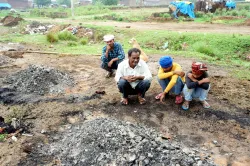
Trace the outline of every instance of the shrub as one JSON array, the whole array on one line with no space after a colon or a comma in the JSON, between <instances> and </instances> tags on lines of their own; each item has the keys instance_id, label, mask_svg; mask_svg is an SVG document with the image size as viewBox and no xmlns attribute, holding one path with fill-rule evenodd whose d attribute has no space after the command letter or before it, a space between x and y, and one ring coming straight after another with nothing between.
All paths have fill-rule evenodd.
<instances>
[{"instance_id":1,"label":"shrub","mask_svg":"<svg viewBox=\"0 0 250 166\"><path fill-rule=\"evenodd\" d=\"M200 18L204 17L205 13L203 12L198 11L198 12L195 13L196 18ZM217 12L217 11L216 10L216 12Z\"/></svg>"},{"instance_id":2,"label":"shrub","mask_svg":"<svg viewBox=\"0 0 250 166\"><path fill-rule=\"evenodd\" d=\"M119 21L123 21L123 19L124 18L120 17L116 20Z\"/></svg>"},{"instance_id":3,"label":"shrub","mask_svg":"<svg viewBox=\"0 0 250 166\"><path fill-rule=\"evenodd\" d=\"M232 16L238 16L239 15L237 11L235 10L234 9L231 13Z\"/></svg>"},{"instance_id":4,"label":"shrub","mask_svg":"<svg viewBox=\"0 0 250 166\"><path fill-rule=\"evenodd\" d=\"M66 40L77 41L76 35L75 37L71 32L67 31L62 31L64 32L59 32L58 37L60 40Z\"/></svg>"},{"instance_id":5,"label":"shrub","mask_svg":"<svg viewBox=\"0 0 250 166\"><path fill-rule=\"evenodd\" d=\"M249 6L245 6L244 9L249 11L250 9L250 4Z\"/></svg>"},{"instance_id":6,"label":"shrub","mask_svg":"<svg viewBox=\"0 0 250 166\"><path fill-rule=\"evenodd\" d=\"M164 13L162 17L165 18L171 18L171 15L169 13L165 13L165 15Z\"/></svg>"},{"instance_id":7,"label":"shrub","mask_svg":"<svg viewBox=\"0 0 250 166\"><path fill-rule=\"evenodd\" d=\"M58 38L57 34L51 32L46 35L47 39L47 41L51 43L58 42Z\"/></svg>"},{"instance_id":8,"label":"shrub","mask_svg":"<svg viewBox=\"0 0 250 166\"><path fill-rule=\"evenodd\" d=\"M102 4L107 5L117 5L118 4L118 0L93 0L93 2L94 4L99 3L101 2Z\"/></svg>"},{"instance_id":9,"label":"shrub","mask_svg":"<svg viewBox=\"0 0 250 166\"><path fill-rule=\"evenodd\" d=\"M193 44L192 48L197 52L205 54L209 56L215 57L213 56L217 55L215 53L215 49L212 47L203 42L197 42Z\"/></svg>"},{"instance_id":10,"label":"shrub","mask_svg":"<svg viewBox=\"0 0 250 166\"><path fill-rule=\"evenodd\" d=\"M77 45L77 43L73 41L72 42L68 42L67 45L67 46L72 47L78 46Z\"/></svg>"},{"instance_id":11,"label":"shrub","mask_svg":"<svg viewBox=\"0 0 250 166\"><path fill-rule=\"evenodd\" d=\"M88 42L88 38L82 38L80 42L82 45L86 45Z\"/></svg>"},{"instance_id":12,"label":"shrub","mask_svg":"<svg viewBox=\"0 0 250 166\"><path fill-rule=\"evenodd\" d=\"M240 10L238 13L239 16L247 17L249 13L248 11L243 9L244 10Z\"/></svg>"}]
</instances>

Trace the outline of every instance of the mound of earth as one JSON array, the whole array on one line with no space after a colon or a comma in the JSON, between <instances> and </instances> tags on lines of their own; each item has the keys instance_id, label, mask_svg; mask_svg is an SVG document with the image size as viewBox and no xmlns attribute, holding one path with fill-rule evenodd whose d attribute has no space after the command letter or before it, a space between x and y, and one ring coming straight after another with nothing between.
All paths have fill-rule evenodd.
<instances>
[{"instance_id":1,"label":"mound of earth","mask_svg":"<svg viewBox=\"0 0 250 166\"><path fill-rule=\"evenodd\" d=\"M250 19L247 19L245 22L246 25L249 26L250 26Z\"/></svg>"},{"instance_id":2,"label":"mound of earth","mask_svg":"<svg viewBox=\"0 0 250 166\"><path fill-rule=\"evenodd\" d=\"M18 22L23 20L23 19L19 17L7 16L3 18L0 22L3 23L4 26L15 26L19 23Z\"/></svg>"},{"instance_id":3,"label":"mound of earth","mask_svg":"<svg viewBox=\"0 0 250 166\"><path fill-rule=\"evenodd\" d=\"M43 95L47 93L64 93L66 88L70 87L74 85L74 80L68 75L67 74L50 67L34 65L31 65L26 69L18 72L10 76L5 79L5 83L8 83L12 89L16 89L18 91L28 93L33 93Z\"/></svg>"},{"instance_id":4,"label":"mound of earth","mask_svg":"<svg viewBox=\"0 0 250 166\"><path fill-rule=\"evenodd\" d=\"M53 143L44 145L39 145L39 150L30 155L33 157L21 164L31 165L35 162L39 161L40 164L48 164L48 160L55 160L62 165L115 165L124 166L131 165L129 166L142 165L140 166L149 165L175 165L198 165L206 166L215 165L208 159L201 160L198 154L198 152L183 150L181 145L178 143L171 143L167 140L162 140L158 133L155 130L126 122L104 118L100 118L75 125L66 127L66 132L55 136L49 140Z\"/></svg>"}]
</instances>

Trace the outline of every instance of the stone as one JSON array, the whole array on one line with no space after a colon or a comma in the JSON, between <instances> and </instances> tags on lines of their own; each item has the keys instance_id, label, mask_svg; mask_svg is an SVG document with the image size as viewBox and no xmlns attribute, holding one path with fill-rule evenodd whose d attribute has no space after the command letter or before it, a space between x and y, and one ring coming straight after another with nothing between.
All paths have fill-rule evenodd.
<instances>
[{"instance_id":1,"label":"stone","mask_svg":"<svg viewBox=\"0 0 250 166\"><path fill-rule=\"evenodd\" d=\"M214 163L219 166L228 166L228 163L227 158L226 158L222 156L219 156L214 158Z\"/></svg>"},{"instance_id":2,"label":"stone","mask_svg":"<svg viewBox=\"0 0 250 166\"><path fill-rule=\"evenodd\" d=\"M136 155L134 154L130 154L128 157L128 161L131 162L135 160L136 159Z\"/></svg>"},{"instance_id":3,"label":"stone","mask_svg":"<svg viewBox=\"0 0 250 166\"><path fill-rule=\"evenodd\" d=\"M41 130L41 134L45 134L47 131L43 129Z\"/></svg>"}]
</instances>

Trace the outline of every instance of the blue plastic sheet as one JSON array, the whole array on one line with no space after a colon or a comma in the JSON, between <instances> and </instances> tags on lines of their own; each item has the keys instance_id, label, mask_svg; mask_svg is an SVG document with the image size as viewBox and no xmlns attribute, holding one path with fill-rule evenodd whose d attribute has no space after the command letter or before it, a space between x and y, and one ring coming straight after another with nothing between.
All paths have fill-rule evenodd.
<instances>
[{"instance_id":1,"label":"blue plastic sheet","mask_svg":"<svg viewBox=\"0 0 250 166\"><path fill-rule=\"evenodd\" d=\"M171 2L170 4L176 7L176 9L173 14L174 14L175 18L178 18L177 15L178 12L180 12L187 15L192 18L195 18L194 9L194 4L192 2L184 1L177 1L175 2Z\"/></svg>"},{"instance_id":2,"label":"blue plastic sheet","mask_svg":"<svg viewBox=\"0 0 250 166\"><path fill-rule=\"evenodd\" d=\"M11 8L11 5L8 3L0 3L0 9L3 8Z\"/></svg>"},{"instance_id":3,"label":"blue plastic sheet","mask_svg":"<svg viewBox=\"0 0 250 166\"><path fill-rule=\"evenodd\" d=\"M235 9L236 7L236 3L232 1L227 1L225 6L228 8Z\"/></svg>"}]
</instances>

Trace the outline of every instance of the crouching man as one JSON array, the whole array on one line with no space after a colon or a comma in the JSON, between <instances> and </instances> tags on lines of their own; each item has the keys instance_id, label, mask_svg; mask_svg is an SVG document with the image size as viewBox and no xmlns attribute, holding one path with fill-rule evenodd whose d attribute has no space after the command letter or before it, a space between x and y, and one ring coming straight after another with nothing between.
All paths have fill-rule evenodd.
<instances>
[{"instance_id":1,"label":"crouching man","mask_svg":"<svg viewBox=\"0 0 250 166\"><path fill-rule=\"evenodd\" d=\"M169 56L162 56L159 61L160 67L158 73L158 81L163 91L162 93L158 94L155 98L160 100L162 103L167 93L168 94L170 92L175 95L175 103L177 104L181 104L183 100L181 94L184 84L183 82L185 74L182 70L181 66L173 61L171 57Z\"/></svg>"},{"instance_id":2,"label":"crouching man","mask_svg":"<svg viewBox=\"0 0 250 166\"><path fill-rule=\"evenodd\" d=\"M206 108L210 108L210 106L206 101L207 95L209 91L210 87L210 81L208 77L207 68L205 64L198 62L194 62L192 65L192 71L189 71L186 75L186 84L184 87L183 92L185 97L185 101L182 106L183 110L187 110L189 109L189 105L193 98L198 98L205 109Z\"/></svg>"},{"instance_id":3,"label":"crouching man","mask_svg":"<svg viewBox=\"0 0 250 166\"><path fill-rule=\"evenodd\" d=\"M118 68L116 74L115 79L118 85L119 90L122 94L122 97L121 104L126 105L128 104L128 96L131 95L138 95L138 100L140 104L144 104L146 103L145 94L146 92L149 88L151 83L152 77L152 75L145 61L141 60L140 61L140 56L141 52L138 48L133 48L128 51L128 60L125 60L118 65Z\"/></svg>"},{"instance_id":4,"label":"crouching man","mask_svg":"<svg viewBox=\"0 0 250 166\"><path fill-rule=\"evenodd\" d=\"M104 42L106 43L106 47L105 45L102 50L102 54L101 58L102 62L101 67L105 70L107 71L106 78L108 78L112 76L115 69L116 70L117 68L119 63L123 61L125 57L125 55L122 47L120 43L114 41L114 35L105 35L104 38Z\"/></svg>"}]
</instances>

